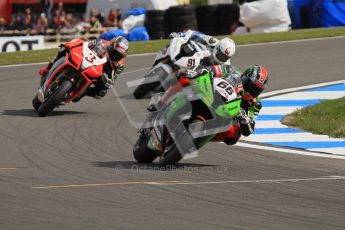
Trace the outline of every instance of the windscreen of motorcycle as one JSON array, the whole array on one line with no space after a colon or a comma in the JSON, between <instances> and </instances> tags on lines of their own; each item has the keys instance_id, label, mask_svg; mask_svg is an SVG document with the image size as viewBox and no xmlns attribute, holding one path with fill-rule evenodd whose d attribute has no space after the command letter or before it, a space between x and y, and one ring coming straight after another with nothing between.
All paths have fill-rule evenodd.
<instances>
[{"instance_id":1,"label":"windscreen of motorcycle","mask_svg":"<svg viewBox=\"0 0 345 230\"><path fill-rule=\"evenodd\" d=\"M221 78L214 78L213 81L214 90L216 91L224 98L225 102L233 101L233 100L237 99L237 94L234 88L230 83L225 80Z\"/></svg>"},{"instance_id":2,"label":"windscreen of motorcycle","mask_svg":"<svg viewBox=\"0 0 345 230\"><path fill-rule=\"evenodd\" d=\"M92 66L99 65L101 65L107 62L107 58L106 57L100 58L97 56L95 52L90 49L89 48L89 44L88 42L84 42L83 47L83 55L82 68L84 69L88 68Z\"/></svg>"}]
</instances>

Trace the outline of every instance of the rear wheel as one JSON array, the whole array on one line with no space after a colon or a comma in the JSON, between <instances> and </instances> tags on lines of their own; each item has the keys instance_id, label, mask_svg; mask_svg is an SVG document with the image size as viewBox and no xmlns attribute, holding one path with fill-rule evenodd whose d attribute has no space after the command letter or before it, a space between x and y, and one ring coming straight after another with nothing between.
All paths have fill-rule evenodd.
<instances>
[{"instance_id":1,"label":"rear wheel","mask_svg":"<svg viewBox=\"0 0 345 230\"><path fill-rule=\"evenodd\" d=\"M64 79L58 87L47 100L43 102L41 106L39 107L38 112L39 116L44 116L48 113L50 112L64 100L66 94L69 93L73 86L73 84L69 81Z\"/></svg>"},{"instance_id":2,"label":"rear wheel","mask_svg":"<svg viewBox=\"0 0 345 230\"><path fill-rule=\"evenodd\" d=\"M134 157L137 161L139 163L152 163L155 159L158 156L147 146L148 140L148 139L145 134L140 134L139 138L137 142L134 146L133 153Z\"/></svg>"}]
</instances>

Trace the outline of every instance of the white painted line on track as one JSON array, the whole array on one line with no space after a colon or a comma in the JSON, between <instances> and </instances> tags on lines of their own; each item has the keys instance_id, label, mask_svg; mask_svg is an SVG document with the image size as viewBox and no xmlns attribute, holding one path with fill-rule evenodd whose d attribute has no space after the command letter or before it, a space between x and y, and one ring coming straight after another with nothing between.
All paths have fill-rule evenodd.
<instances>
[{"instance_id":1,"label":"white painted line on track","mask_svg":"<svg viewBox=\"0 0 345 230\"><path fill-rule=\"evenodd\" d=\"M288 100L299 100L302 98L304 99L302 100L319 99L321 100L326 99L328 100L333 99L337 99L337 98L345 96L345 92L343 91L308 91L310 92L303 91L305 92L300 92L290 93L288 98L290 99ZM276 95L278 96L269 97L269 100L286 100L286 95Z\"/></svg>"},{"instance_id":2,"label":"white painted line on track","mask_svg":"<svg viewBox=\"0 0 345 230\"><path fill-rule=\"evenodd\" d=\"M28 66L43 65L48 63L48 61L46 62L32 63L20 64L6 65L0 66L0 68L6 68L17 67Z\"/></svg>"},{"instance_id":3,"label":"white painted line on track","mask_svg":"<svg viewBox=\"0 0 345 230\"><path fill-rule=\"evenodd\" d=\"M261 121L260 120L255 122L255 126L256 130L258 128L290 128L287 126L282 124L279 120L275 120Z\"/></svg>"},{"instance_id":4,"label":"white painted line on track","mask_svg":"<svg viewBox=\"0 0 345 230\"><path fill-rule=\"evenodd\" d=\"M122 75L127 74L129 74L139 72L150 69L152 67L145 67L147 68L143 68L136 70L130 71L122 73Z\"/></svg>"},{"instance_id":5,"label":"white painted line on track","mask_svg":"<svg viewBox=\"0 0 345 230\"><path fill-rule=\"evenodd\" d=\"M252 180L242 180L216 181L195 182L186 182L166 183L155 183L155 185L170 185L168 186L175 185L197 185L218 184L230 184L251 183L278 183L291 182L295 183L298 182L319 181L340 180L345 180L345 176L324 176L326 177L306 178L301 178L281 179L272 179Z\"/></svg>"},{"instance_id":6,"label":"white painted line on track","mask_svg":"<svg viewBox=\"0 0 345 230\"><path fill-rule=\"evenodd\" d=\"M321 83L310 85L298 87L289 88L285 89L268 92L261 95L261 98L264 98L277 95L279 94L283 94L292 92L297 91L310 89L314 88L323 87L331 85L340 84L344 83L345 85L345 80L338 80L340 81L336 81ZM345 76L344 77L345 79Z\"/></svg>"},{"instance_id":7,"label":"white painted line on track","mask_svg":"<svg viewBox=\"0 0 345 230\"><path fill-rule=\"evenodd\" d=\"M32 189L74 189L102 187L117 186L165 186L188 185L212 185L219 184L217 185L226 184L262 184L271 183L275 184L280 183L295 183L300 182L323 181L334 181L345 180L345 176L322 176L324 177L304 178L299 178L277 179L267 179L245 180L238 180L216 181L205 181L195 182L187 180L173 181L139 181L117 182L104 183L84 184L57 185L33 186Z\"/></svg>"},{"instance_id":8,"label":"white painted line on track","mask_svg":"<svg viewBox=\"0 0 345 230\"><path fill-rule=\"evenodd\" d=\"M140 79L135 80L131 81L128 81L127 84L128 87L133 87L138 86L146 79L142 78Z\"/></svg>"},{"instance_id":9,"label":"white painted line on track","mask_svg":"<svg viewBox=\"0 0 345 230\"><path fill-rule=\"evenodd\" d=\"M345 156L345 147L341 147L343 148L327 148L327 152L334 154L341 155ZM308 150L313 151L324 151L324 149L320 148L311 148Z\"/></svg>"},{"instance_id":10,"label":"white painted line on track","mask_svg":"<svg viewBox=\"0 0 345 230\"><path fill-rule=\"evenodd\" d=\"M287 140L291 142L298 142L302 140L306 142L310 142L331 141L335 142L339 141L343 141L340 138L340 140L336 138L330 138L329 136L325 135L320 135L304 132L302 133L294 133L292 136L291 133L277 133L273 135L271 134L253 134L247 137L242 137L241 140L256 142L262 143L264 139L265 140L272 142L279 142L283 140Z\"/></svg>"},{"instance_id":11,"label":"white painted line on track","mask_svg":"<svg viewBox=\"0 0 345 230\"><path fill-rule=\"evenodd\" d=\"M303 106L285 106L267 107L263 106L263 107L260 111L260 115L275 115L288 114L293 112L297 110L298 109L303 108Z\"/></svg>"},{"instance_id":12,"label":"white painted line on track","mask_svg":"<svg viewBox=\"0 0 345 230\"><path fill-rule=\"evenodd\" d=\"M272 151L280 152L289 153L300 155L304 155L317 157L328 158L341 159L345 159L345 156L333 155L334 154L318 153L301 150L292 149L273 147L265 146L252 144L240 142L239 142L234 146L237 146L249 148L265 150Z\"/></svg>"},{"instance_id":13,"label":"white painted line on track","mask_svg":"<svg viewBox=\"0 0 345 230\"><path fill-rule=\"evenodd\" d=\"M260 43L248 44L238 45L238 47L244 47L257 46L261 46L279 44L300 43L298 42L320 41L325 40L345 39L345 36L337 36L333 37L329 37L319 38L301 39L297 40L283 41L270 42Z\"/></svg>"}]
</instances>

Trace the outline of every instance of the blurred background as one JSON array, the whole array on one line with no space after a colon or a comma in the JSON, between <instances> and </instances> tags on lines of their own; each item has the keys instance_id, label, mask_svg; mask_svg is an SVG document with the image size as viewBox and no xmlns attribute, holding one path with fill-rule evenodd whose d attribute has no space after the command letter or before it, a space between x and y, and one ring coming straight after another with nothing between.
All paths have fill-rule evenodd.
<instances>
[{"instance_id":1,"label":"blurred background","mask_svg":"<svg viewBox=\"0 0 345 230\"><path fill-rule=\"evenodd\" d=\"M345 0L203 0L0 0L0 39L4 44L5 38L9 39L15 36L43 36L45 46L67 41L77 37L88 39L100 37L107 40L119 35L127 37L131 41L143 41L167 38L170 33L188 29L197 30L210 35L225 35L250 33L275 32L306 28L345 26Z\"/></svg>"}]
</instances>

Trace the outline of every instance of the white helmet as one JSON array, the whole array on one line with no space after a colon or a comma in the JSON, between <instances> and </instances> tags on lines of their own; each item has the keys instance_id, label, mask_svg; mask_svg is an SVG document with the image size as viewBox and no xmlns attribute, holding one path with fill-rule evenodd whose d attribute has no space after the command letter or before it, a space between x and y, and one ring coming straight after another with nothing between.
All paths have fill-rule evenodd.
<instances>
[{"instance_id":1,"label":"white helmet","mask_svg":"<svg viewBox=\"0 0 345 230\"><path fill-rule=\"evenodd\" d=\"M213 50L213 54L212 54L214 59L218 64L222 64L228 61L231 57L231 56L235 54L236 49L235 44L233 40L227 37L219 41L218 43Z\"/></svg>"}]
</instances>

